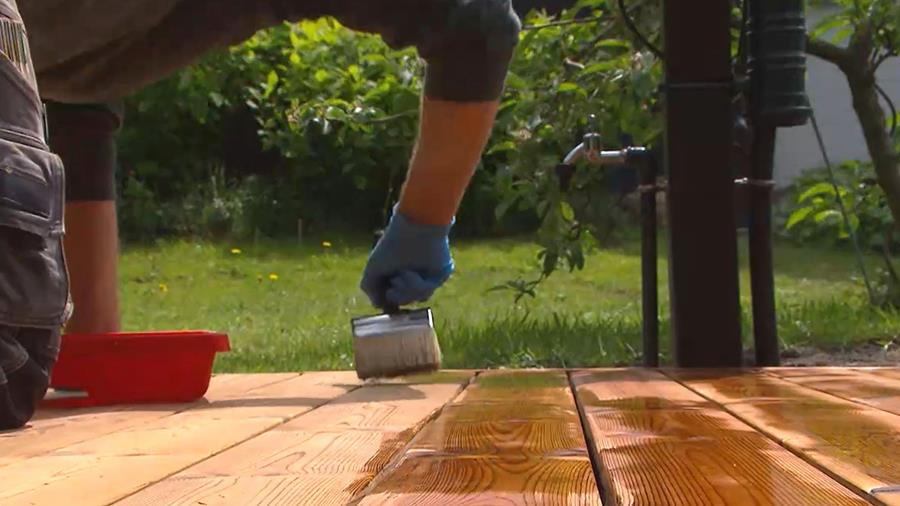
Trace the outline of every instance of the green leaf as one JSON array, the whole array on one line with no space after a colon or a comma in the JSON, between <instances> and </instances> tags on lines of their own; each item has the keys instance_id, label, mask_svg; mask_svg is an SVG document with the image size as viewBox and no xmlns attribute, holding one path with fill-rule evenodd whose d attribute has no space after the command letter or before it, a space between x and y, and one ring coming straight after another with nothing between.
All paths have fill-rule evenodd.
<instances>
[{"instance_id":1,"label":"green leaf","mask_svg":"<svg viewBox=\"0 0 900 506\"><path fill-rule=\"evenodd\" d=\"M837 12L822 19L809 34L812 38L820 38L828 32L836 28L847 25L850 21L845 12Z\"/></svg>"},{"instance_id":2,"label":"green leaf","mask_svg":"<svg viewBox=\"0 0 900 506\"><path fill-rule=\"evenodd\" d=\"M491 147L487 152L488 155L506 151L514 150L516 147L516 142L509 140L502 142L498 143Z\"/></svg>"},{"instance_id":3,"label":"green leaf","mask_svg":"<svg viewBox=\"0 0 900 506\"><path fill-rule=\"evenodd\" d=\"M544 255L543 262L543 274L547 275L551 274L556 268L558 261L558 257L557 253L553 252L548 252Z\"/></svg>"},{"instance_id":4,"label":"green leaf","mask_svg":"<svg viewBox=\"0 0 900 506\"><path fill-rule=\"evenodd\" d=\"M264 97L269 97L274 90L279 81L279 77L277 73L272 69L268 74L265 88Z\"/></svg>"},{"instance_id":5,"label":"green leaf","mask_svg":"<svg viewBox=\"0 0 900 506\"><path fill-rule=\"evenodd\" d=\"M500 202L497 206L495 210L495 217L498 221L502 219L505 215L511 206L519 200L516 198L507 198Z\"/></svg>"},{"instance_id":6,"label":"green leaf","mask_svg":"<svg viewBox=\"0 0 900 506\"><path fill-rule=\"evenodd\" d=\"M835 193L833 185L827 182L819 182L806 190L797 198L798 202L804 202L810 199L810 198L822 195L828 195L833 197Z\"/></svg>"},{"instance_id":7,"label":"green leaf","mask_svg":"<svg viewBox=\"0 0 900 506\"><path fill-rule=\"evenodd\" d=\"M512 72L508 72L506 80L506 85L511 89L516 89L523 90L528 88L528 84L527 81L518 75Z\"/></svg>"},{"instance_id":8,"label":"green leaf","mask_svg":"<svg viewBox=\"0 0 900 506\"><path fill-rule=\"evenodd\" d=\"M793 228L798 224L805 220L814 210L814 207L808 206L796 210L790 215L788 220L785 226L785 228L789 230Z\"/></svg>"},{"instance_id":9,"label":"green leaf","mask_svg":"<svg viewBox=\"0 0 900 506\"><path fill-rule=\"evenodd\" d=\"M631 44L625 40L617 39L607 39L598 43L596 47L601 48L614 48L627 50L631 50Z\"/></svg>"},{"instance_id":10,"label":"green leaf","mask_svg":"<svg viewBox=\"0 0 900 506\"><path fill-rule=\"evenodd\" d=\"M301 46L302 45L302 41L301 40L294 30L289 31L289 39L293 48L297 48Z\"/></svg>"},{"instance_id":11,"label":"green leaf","mask_svg":"<svg viewBox=\"0 0 900 506\"><path fill-rule=\"evenodd\" d=\"M594 74L595 73L608 71L614 69L618 67L618 61L611 59L609 60L605 60L601 62L591 64L585 67L585 69L581 72L586 75Z\"/></svg>"},{"instance_id":12,"label":"green leaf","mask_svg":"<svg viewBox=\"0 0 900 506\"><path fill-rule=\"evenodd\" d=\"M565 201L561 201L560 204L560 212L563 218L567 221L573 221L575 217L574 211L571 205Z\"/></svg>"},{"instance_id":13,"label":"green leaf","mask_svg":"<svg viewBox=\"0 0 900 506\"><path fill-rule=\"evenodd\" d=\"M565 82L559 85L558 91L563 93L575 91L580 89L580 87L577 83Z\"/></svg>"},{"instance_id":14,"label":"green leaf","mask_svg":"<svg viewBox=\"0 0 900 506\"><path fill-rule=\"evenodd\" d=\"M219 92L214 91L209 93L209 97L211 102L217 107L221 107L226 101L225 97Z\"/></svg>"},{"instance_id":15,"label":"green leaf","mask_svg":"<svg viewBox=\"0 0 900 506\"><path fill-rule=\"evenodd\" d=\"M840 220L841 214L838 210L828 209L819 212L815 214L814 218L815 222L821 224L827 220L831 220L835 221Z\"/></svg>"}]
</instances>

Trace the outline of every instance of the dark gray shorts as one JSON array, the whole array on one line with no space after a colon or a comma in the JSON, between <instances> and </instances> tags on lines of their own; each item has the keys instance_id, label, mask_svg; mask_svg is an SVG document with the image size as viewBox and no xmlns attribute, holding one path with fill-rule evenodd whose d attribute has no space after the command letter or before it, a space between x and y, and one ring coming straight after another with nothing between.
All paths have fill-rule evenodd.
<instances>
[{"instance_id":1,"label":"dark gray shorts","mask_svg":"<svg viewBox=\"0 0 900 506\"><path fill-rule=\"evenodd\" d=\"M510 0L70 0L19 0L19 6L29 32L40 89L44 98L69 103L101 103L118 100L196 61L209 52L242 42L259 30L279 25L285 22L332 16L350 29L379 34L392 47L416 47L428 64L425 93L440 99L467 101L496 99L501 93L508 63L518 39L520 23Z\"/></svg>"}]
</instances>

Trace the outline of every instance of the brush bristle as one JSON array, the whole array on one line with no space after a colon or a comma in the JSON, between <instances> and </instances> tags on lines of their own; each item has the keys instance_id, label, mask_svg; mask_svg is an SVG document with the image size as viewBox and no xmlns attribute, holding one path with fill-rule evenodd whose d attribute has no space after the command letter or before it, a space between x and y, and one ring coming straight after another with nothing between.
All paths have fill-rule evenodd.
<instances>
[{"instance_id":1,"label":"brush bristle","mask_svg":"<svg viewBox=\"0 0 900 506\"><path fill-rule=\"evenodd\" d=\"M358 377L362 379L379 377L386 378L438 370L441 364L441 352L436 335L431 328L426 329L418 328L395 332L388 335L357 337L354 340L355 364Z\"/></svg>"}]
</instances>

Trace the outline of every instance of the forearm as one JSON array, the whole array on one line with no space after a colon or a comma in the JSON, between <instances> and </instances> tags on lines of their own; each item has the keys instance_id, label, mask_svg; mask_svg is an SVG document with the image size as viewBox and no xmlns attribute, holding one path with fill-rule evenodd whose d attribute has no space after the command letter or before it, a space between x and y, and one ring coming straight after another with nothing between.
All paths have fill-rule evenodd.
<instances>
[{"instance_id":1,"label":"forearm","mask_svg":"<svg viewBox=\"0 0 900 506\"><path fill-rule=\"evenodd\" d=\"M498 101L480 102L456 102L424 98L422 107L419 136L412 158L408 175L399 202L399 211L414 221L425 224L442 225L449 224L457 210L478 163L492 128L498 106Z\"/></svg>"},{"instance_id":2,"label":"forearm","mask_svg":"<svg viewBox=\"0 0 900 506\"><path fill-rule=\"evenodd\" d=\"M451 222L475 171L493 127L509 64L517 42L520 25L507 0L476 0L455 11L445 23L453 29L437 31L442 34L420 45L420 53L428 61L417 142L413 152L408 175L399 203L399 211L411 219L424 224L445 225Z\"/></svg>"}]
</instances>

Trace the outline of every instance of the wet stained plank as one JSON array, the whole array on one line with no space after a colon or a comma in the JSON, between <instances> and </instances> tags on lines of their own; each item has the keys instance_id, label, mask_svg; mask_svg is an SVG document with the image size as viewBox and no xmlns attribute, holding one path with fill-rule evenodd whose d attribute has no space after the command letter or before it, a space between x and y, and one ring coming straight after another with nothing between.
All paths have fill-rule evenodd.
<instances>
[{"instance_id":1,"label":"wet stained plank","mask_svg":"<svg viewBox=\"0 0 900 506\"><path fill-rule=\"evenodd\" d=\"M657 372L648 370L598 370L573 373L573 382L586 417L592 446L600 463L605 488L616 503L622 505L825 505L866 505L866 501L819 470L704 398Z\"/></svg>"},{"instance_id":2,"label":"wet stained plank","mask_svg":"<svg viewBox=\"0 0 900 506\"><path fill-rule=\"evenodd\" d=\"M132 428L182 412L207 405L237 399L254 389L299 377L298 373L276 373L278 374L218 375L211 378L210 385L204 398L192 403L167 405L158 404L152 405L100 407L73 409L42 409L24 430L0 432L0 467L109 434Z\"/></svg>"},{"instance_id":3,"label":"wet stained plank","mask_svg":"<svg viewBox=\"0 0 900 506\"><path fill-rule=\"evenodd\" d=\"M575 404L565 371L492 371L480 374L474 383L417 434L398 462L377 478L360 504L365 505L395 504L474 505L538 504L545 505L600 505L601 501Z\"/></svg>"},{"instance_id":4,"label":"wet stained plank","mask_svg":"<svg viewBox=\"0 0 900 506\"><path fill-rule=\"evenodd\" d=\"M4 468L0 476L0 504L7 506L57 504L72 506L107 505L150 484L285 422L357 387L359 383L352 372L305 373L284 381L270 382L245 390L241 394L217 400L133 427L72 444Z\"/></svg>"},{"instance_id":5,"label":"wet stained plank","mask_svg":"<svg viewBox=\"0 0 900 506\"><path fill-rule=\"evenodd\" d=\"M777 368L765 369L768 373L797 384L895 414L900 416L900 378L895 379L887 375L879 375L876 371L856 369L831 367L813 368Z\"/></svg>"},{"instance_id":6,"label":"wet stained plank","mask_svg":"<svg viewBox=\"0 0 900 506\"><path fill-rule=\"evenodd\" d=\"M172 476L116 503L120 506L240 505L245 506L314 504L319 505L343 505L358 497L367 486L409 442L417 431L468 384L474 372L443 372L369 384L334 399L318 408Z\"/></svg>"},{"instance_id":7,"label":"wet stained plank","mask_svg":"<svg viewBox=\"0 0 900 506\"><path fill-rule=\"evenodd\" d=\"M740 371L666 371L669 375L706 397L722 405L726 410L775 439L821 469L848 485L886 504L900 504L900 494L894 491L900 481L900 416L796 384L764 372Z\"/></svg>"}]
</instances>

